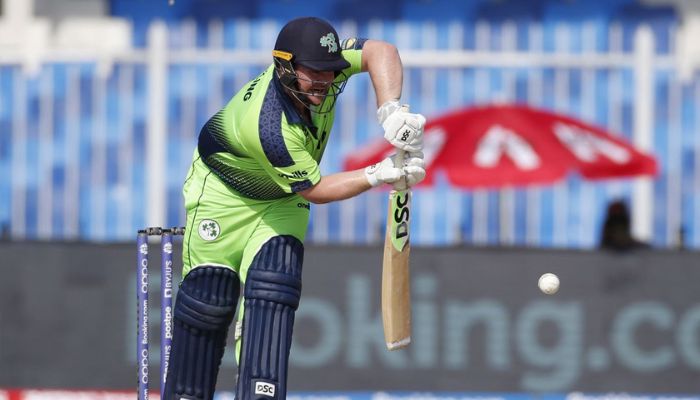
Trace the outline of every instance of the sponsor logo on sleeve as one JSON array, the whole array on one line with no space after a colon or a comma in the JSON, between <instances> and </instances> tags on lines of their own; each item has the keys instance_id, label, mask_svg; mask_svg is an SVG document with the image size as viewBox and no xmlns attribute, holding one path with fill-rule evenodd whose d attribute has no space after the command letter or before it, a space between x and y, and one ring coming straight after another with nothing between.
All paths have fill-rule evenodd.
<instances>
[{"instance_id":1,"label":"sponsor logo on sleeve","mask_svg":"<svg viewBox=\"0 0 700 400\"><path fill-rule=\"evenodd\" d=\"M308 174L308 172L306 171L297 170L292 172L288 174L283 173L279 173L278 176L283 178L292 179L300 179L305 178Z\"/></svg>"}]
</instances>

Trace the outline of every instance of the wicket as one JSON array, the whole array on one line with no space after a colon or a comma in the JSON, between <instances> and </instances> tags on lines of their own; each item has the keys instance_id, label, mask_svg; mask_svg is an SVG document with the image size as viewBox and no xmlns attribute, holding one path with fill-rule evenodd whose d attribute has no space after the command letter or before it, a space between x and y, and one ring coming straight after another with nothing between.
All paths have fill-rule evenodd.
<instances>
[{"instance_id":1,"label":"wicket","mask_svg":"<svg viewBox=\"0 0 700 400\"><path fill-rule=\"evenodd\" d=\"M173 312L172 300L173 288L173 263L172 259L173 245L173 235L184 235L185 227L175 227L168 229L157 227L149 227L138 231L137 238L137 276L136 283L138 316L137 333L138 391L137 400L148 400L149 396L148 388L149 378L149 349L148 336L149 330L148 311L149 307L148 302L149 291L148 274L148 236L160 236L161 262L161 291L160 295L161 327L160 356L160 394L162 399L164 391L170 352L172 346Z\"/></svg>"}]
</instances>

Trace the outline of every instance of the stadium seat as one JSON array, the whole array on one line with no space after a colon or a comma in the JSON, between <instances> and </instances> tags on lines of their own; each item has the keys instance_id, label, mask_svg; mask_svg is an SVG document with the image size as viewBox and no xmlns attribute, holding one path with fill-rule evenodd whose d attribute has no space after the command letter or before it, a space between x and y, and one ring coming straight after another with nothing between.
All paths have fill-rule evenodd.
<instances>
[{"instance_id":1,"label":"stadium seat","mask_svg":"<svg viewBox=\"0 0 700 400\"><path fill-rule=\"evenodd\" d=\"M51 30L51 21L45 18L37 18L27 22L15 21L4 19L0 19L0 48L7 49L25 48L42 49L48 46L50 42Z\"/></svg>"},{"instance_id":2,"label":"stadium seat","mask_svg":"<svg viewBox=\"0 0 700 400\"><path fill-rule=\"evenodd\" d=\"M673 40L671 28L678 24L680 20L675 9L671 6L651 6L635 3L632 3L619 7L613 14L611 20L622 24L623 32L623 46L626 51L632 49L634 40L634 33L639 26L643 24L649 26L654 32L656 39L656 51L664 53L668 53L671 48L671 41Z\"/></svg>"},{"instance_id":3,"label":"stadium seat","mask_svg":"<svg viewBox=\"0 0 700 400\"><path fill-rule=\"evenodd\" d=\"M587 20L597 20L603 22L609 20L616 9L634 1L635 0L609 0L604 2L598 1L580 1L574 2L552 1L545 4L543 8L543 19L546 21L559 22L581 22Z\"/></svg>"},{"instance_id":4,"label":"stadium seat","mask_svg":"<svg viewBox=\"0 0 700 400\"><path fill-rule=\"evenodd\" d=\"M112 0L110 4L110 15L130 20L133 24L134 46L143 47L146 43L149 24L155 20L162 20L175 23L187 19L194 19L200 27L205 25L212 19L226 20L238 18L254 18L257 14L257 1L204 0L175 0L173 5L169 6L167 1L117 0Z\"/></svg>"},{"instance_id":5,"label":"stadium seat","mask_svg":"<svg viewBox=\"0 0 700 400\"><path fill-rule=\"evenodd\" d=\"M426 20L443 21L460 20L465 21L472 20L477 9L484 0L462 1L440 0L404 0L401 12L402 19L413 21L421 21Z\"/></svg>"},{"instance_id":6,"label":"stadium seat","mask_svg":"<svg viewBox=\"0 0 700 400\"><path fill-rule=\"evenodd\" d=\"M373 1L369 4L353 0L338 0L337 14L339 18L353 20L361 23L376 20L396 20L400 18L401 14L402 2L399 0L377 0Z\"/></svg>"},{"instance_id":7,"label":"stadium seat","mask_svg":"<svg viewBox=\"0 0 700 400\"><path fill-rule=\"evenodd\" d=\"M161 19L166 20L180 20L186 18L193 18L200 21L206 21L210 19L228 19L240 17L255 17L257 8L257 2L253 1L207 0L175 0L171 6L167 1L118 0L112 0L110 4L110 15L115 16L145 20Z\"/></svg>"},{"instance_id":8,"label":"stadium seat","mask_svg":"<svg viewBox=\"0 0 700 400\"><path fill-rule=\"evenodd\" d=\"M52 41L55 46L63 48L82 49L88 49L96 51L126 51L131 47L132 38L131 25L125 20L120 18L84 17L78 18L67 18L62 20L57 24L56 29L52 37Z\"/></svg>"},{"instance_id":9,"label":"stadium seat","mask_svg":"<svg viewBox=\"0 0 700 400\"><path fill-rule=\"evenodd\" d=\"M261 0L259 3L258 17L264 19L273 19L281 22L285 22L293 18L308 16L313 16L331 20L336 19L336 1L330 0L321 1L311 0Z\"/></svg>"},{"instance_id":10,"label":"stadium seat","mask_svg":"<svg viewBox=\"0 0 700 400\"><path fill-rule=\"evenodd\" d=\"M257 16L259 1L242 1L220 0L190 0L187 15L188 18L194 18L196 21L205 23L213 19L226 20L238 18L253 18ZM176 2L182 0L175 0Z\"/></svg>"},{"instance_id":11,"label":"stadium seat","mask_svg":"<svg viewBox=\"0 0 700 400\"><path fill-rule=\"evenodd\" d=\"M478 9L475 15L477 19L481 19L495 22L510 21L518 22L523 21L541 20L542 16L542 9L547 0L531 0L527 1L517 0L491 0L483 3Z\"/></svg>"},{"instance_id":12,"label":"stadium seat","mask_svg":"<svg viewBox=\"0 0 700 400\"><path fill-rule=\"evenodd\" d=\"M625 24L633 25L637 25L641 23L645 23L657 27L668 26L679 22L678 16L674 7L669 5L663 6L647 6L636 3L631 3L620 7L613 13L612 18L615 21L619 21Z\"/></svg>"}]
</instances>

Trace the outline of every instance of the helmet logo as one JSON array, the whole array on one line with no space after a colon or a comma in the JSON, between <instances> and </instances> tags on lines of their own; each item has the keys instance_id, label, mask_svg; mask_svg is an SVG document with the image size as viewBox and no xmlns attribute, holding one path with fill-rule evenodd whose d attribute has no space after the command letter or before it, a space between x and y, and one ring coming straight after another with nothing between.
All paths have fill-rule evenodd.
<instances>
[{"instance_id":1,"label":"helmet logo","mask_svg":"<svg viewBox=\"0 0 700 400\"><path fill-rule=\"evenodd\" d=\"M333 33L329 33L326 35L321 37L320 39L320 43L322 47L328 47L328 51L329 53L333 53L337 52L338 47L334 36Z\"/></svg>"}]
</instances>

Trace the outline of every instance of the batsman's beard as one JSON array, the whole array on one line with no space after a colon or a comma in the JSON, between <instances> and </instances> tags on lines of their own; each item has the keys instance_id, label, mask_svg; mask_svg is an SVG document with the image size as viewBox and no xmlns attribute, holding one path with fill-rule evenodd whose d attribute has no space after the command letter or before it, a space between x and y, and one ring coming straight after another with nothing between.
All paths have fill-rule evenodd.
<instances>
[{"instance_id":1,"label":"batsman's beard","mask_svg":"<svg viewBox=\"0 0 700 400\"><path fill-rule=\"evenodd\" d=\"M313 81L299 77L291 64L289 62L282 64L279 60L275 59L276 66L275 73L286 93L290 96L298 101L313 113L321 114L331 112L339 95L343 92L347 79L343 79L339 82L333 81ZM311 84L311 89L308 91L300 91L298 82L302 80ZM321 99L318 105L312 103L309 97L320 97ZM313 90L313 85L319 85L320 83L325 89L321 90L319 89ZM343 72L337 72L336 78L341 75L345 76ZM332 98L326 102L328 96Z\"/></svg>"}]
</instances>

